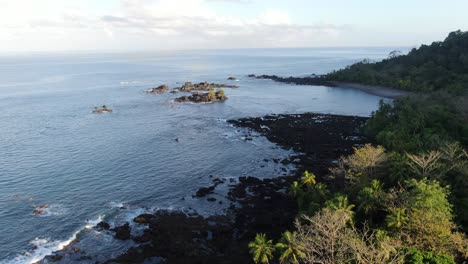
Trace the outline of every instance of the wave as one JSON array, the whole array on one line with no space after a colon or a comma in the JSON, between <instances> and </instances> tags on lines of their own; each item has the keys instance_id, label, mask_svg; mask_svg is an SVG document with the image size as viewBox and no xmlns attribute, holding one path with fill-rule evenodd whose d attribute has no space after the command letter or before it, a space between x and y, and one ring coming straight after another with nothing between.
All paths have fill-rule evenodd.
<instances>
[{"instance_id":1,"label":"wave","mask_svg":"<svg viewBox=\"0 0 468 264\"><path fill-rule=\"evenodd\" d=\"M64 240L51 240L44 238L36 238L29 242L35 248L30 252L26 252L12 259L8 260L0 261L0 264L24 264L26 263L31 264L39 262L49 255L57 251L62 250L75 241L80 233L86 230L94 228L97 224L103 220L104 215L99 215L97 219L92 220L88 220L85 225L78 230L73 233L68 239Z\"/></svg>"}]
</instances>

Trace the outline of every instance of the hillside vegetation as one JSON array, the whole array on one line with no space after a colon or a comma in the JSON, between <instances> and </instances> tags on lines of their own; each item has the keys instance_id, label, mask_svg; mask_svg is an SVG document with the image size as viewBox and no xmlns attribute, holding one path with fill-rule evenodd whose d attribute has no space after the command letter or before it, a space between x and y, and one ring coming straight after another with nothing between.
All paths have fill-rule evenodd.
<instances>
[{"instance_id":1,"label":"hillside vegetation","mask_svg":"<svg viewBox=\"0 0 468 264\"><path fill-rule=\"evenodd\" d=\"M411 96L388 103L381 101L379 109L374 112L363 129L376 144L370 144L354 149L354 154L341 157L328 174L316 178L312 172L305 171L301 179L291 185L289 192L297 201L299 212L294 230L284 232L283 237L277 241L270 240L262 233L249 245L255 263L265 263L277 259L281 263L361 263L450 264L468 262L468 240L466 236L468 229L468 127L466 94L468 87L468 32L451 32L444 41L414 49L406 56L393 51L388 59L377 63L361 62L327 75L327 80L393 87L416 92ZM346 185L338 190L334 182L338 179L345 179Z\"/></svg>"},{"instance_id":2,"label":"hillside vegetation","mask_svg":"<svg viewBox=\"0 0 468 264\"><path fill-rule=\"evenodd\" d=\"M442 90L455 94L466 94L468 85L468 32L463 32L459 30L449 34L447 38L443 41L434 42L430 45L423 45L410 51L406 56L397 51L390 52L389 58L380 62L372 63L367 60L361 62L331 73L327 75L327 79L338 81L350 82L391 87L410 91L429 92Z\"/></svg>"}]
</instances>

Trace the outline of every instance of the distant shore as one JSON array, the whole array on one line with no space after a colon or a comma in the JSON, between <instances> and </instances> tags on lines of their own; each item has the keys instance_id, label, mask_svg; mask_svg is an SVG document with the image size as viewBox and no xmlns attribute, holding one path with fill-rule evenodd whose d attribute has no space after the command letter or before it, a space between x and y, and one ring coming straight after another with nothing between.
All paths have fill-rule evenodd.
<instances>
[{"instance_id":1,"label":"distant shore","mask_svg":"<svg viewBox=\"0 0 468 264\"><path fill-rule=\"evenodd\" d=\"M333 81L328 80L322 76L302 77L282 77L274 75L261 75L259 76L251 74L249 77L259 79L265 79L272 80L276 82L286 83L300 85L308 85L325 86L341 88L352 89L360 90L369 94L391 99L395 99L411 95L411 92L393 88L375 85L367 85L356 83Z\"/></svg>"},{"instance_id":2,"label":"distant shore","mask_svg":"<svg viewBox=\"0 0 468 264\"><path fill-rule=\"evenodd\" d=\"M391 99L397 99L399 98L408 96L412 94L411 92L392 88L380 86L367 85L355 83L341 82L333 81L329 81L335 86L333 87L344 88L348 88L353 89L360 90L369 94Z\"/></svg>"}]
</instances>

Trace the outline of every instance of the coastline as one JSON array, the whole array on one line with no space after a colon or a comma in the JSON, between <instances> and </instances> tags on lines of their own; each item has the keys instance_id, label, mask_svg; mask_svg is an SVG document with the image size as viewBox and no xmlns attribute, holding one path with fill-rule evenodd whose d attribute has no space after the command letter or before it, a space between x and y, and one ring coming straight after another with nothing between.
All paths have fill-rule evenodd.
<instances>
[{"instance_id":1,"label":"coastline","mask_svg":"<svg viewBox=\"0 0 468 264\"><path fill-rule=\"evenodd\" d=\"M377 86L369 85L354 83L342 82L334 81L330 81L331 85L332 83L334 88L335 87L347 89L353 89L360 90L369 94L391 99L396 99L412 95L414 93L407 91L401 90L393 88L381 86Z\"/></svg>"},{"instance_id":2,"label":"coastline","mask_svg":"<svg viewBox=\"0 0 468 264\"><path fill-rule=\"evenodd\" d=\"M274 75L262 75L258 76L251 73L248 77L259 79L265 79L272 80L276 82L292 84L301 85L325 86L330 87L348 89L354 89L358 90L374 95L390 99L396 99L414 94L411 92L402 90L394 88L375 85L368 85L356 83L344 82L327 80L325 76L305 77L282 77Z\"/></svg>"},{"instance_id":3,"label":"coastline","mask_svg":"<svg viewBox=\"0 0 468 264\"><path fill-rule=\"evenodd\" d=\"M150 214L143 214L133 219L136 224L145 230L132 230L126 225L110 228L108 224L101 222L94 228L102 232L107 232L119 239L132 240L138 244L116 258L101 263L141 263L157 259L164 259L163 263L253 263L247 246L257 233L264 233L273 239L278 239L285 230L291 230L298 211L295 199L288 194L288 189L292 182L298 179L304 170L314 171L320 181L327 182L328 169L340 156L350 154L353 147L368 143L368 139L361 133L360 128L368 118L362 117L306 113L304 114L290 114L272 115L256 118L246 118L227 121L236 127L244 129L246 134L255 131L285 149L293 149L297 154L286 159L269 161L277 163L294 164L298 171L293 175L262 179L246 176L232 182L222 178L214 178L212 186L201 188L194 195L199 199L213 199L212 193L216 194L216 187L222 182L228 182L230 190L226 197L230 202L230 208L223 214L205 218L197 214L187 214L177 211L160 210ZM87 257L84 252L77 252L65 249L47 257L39 263L60 262L61 259L82 259ZM343 184L340 179L334 179L332 187Z\"/></svg>"}]
</instances>

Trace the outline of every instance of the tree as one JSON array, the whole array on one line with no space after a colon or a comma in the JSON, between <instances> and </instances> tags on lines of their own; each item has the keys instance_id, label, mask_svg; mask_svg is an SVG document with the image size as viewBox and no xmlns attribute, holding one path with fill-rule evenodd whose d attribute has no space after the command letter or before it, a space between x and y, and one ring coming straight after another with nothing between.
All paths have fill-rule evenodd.
<instances>
[{"instance_id":1,"label":"tree","mask_svg":"<svg viewBox=\"0 0 468 264\"><path fill-rule=\"evenodd\" d=\"M272 240L268 240L265 234L257 234L254 241L253 241L248 244L249 250L250 248L249 252L253 255L253 259L255 263L258 263L267 264L273 257L274 248Z\"/></svg>"},{"instance_id":2,"label":"tree","mask_svg":"<svg viewBox=\"0 0 468 264\"><path fill-rule=\"evenodd\" d=\"M468 257L468 244L466 239L461 233L455 232L457 229L453 221L452 206L448 201L449 191L448 187L442 187L438 181L433 181L426 179L418 180L412 179L406 182L406 188L398 193L397 199L401 200L400 207L390 208L390 213L387 217L387 223L389 227L394 227L394 235L398 237L406 246L418 249L424 251L430 251L439 254L444 254L453 255L457 253Z\"/></svg>"},{"instance_id":3,"label":"tree","mask_svg":"<svg viewBox=\"0 0 468 264\"><path fill-rule=\"evenodd\" d=\"M312 173L306 170L303 174L301 178L301 180L302 184L309 188L316 184L316 176Z\"/></svg>"},{"instance_id":4,"label":"tree","mask_svg":"<svg viewBox=\"0 0 468 264\"><path fill-rule=\"evenodd\" d=\"M333 210L340 211L352 218L352 217L354 213L352 210L355 206L354 205L349 203L348 198L347 196L341 194L337 194L334 198L325 202L326 207L331 209Z\"/></svg>"},{"instance_id":5,"label":"tree","mask_svg":"<svg viewBox=\"0 0 468 264\"><path fill-rule=\"evenodd\" d=\"M405 224L408 222L408 218L406 214L406 209L402 208L391 208L390 210L390 214L389 214L386 219L388 228L389 227L396 228L400 228Z\"/></svg>"},{"instance_id":6,"label":"tree","mask_svg":"<svg viewBox=\"0 0 468 264\"><path fill-rule=\"evenodd\" d=\"M302 188L297 181L294 181L291 185L289 189L289 192L292 196L297 197L302 193Z\"/></svg>"},{"instance_id":7,"label":"tree","mask_svg":"<svg viewBox=\"0 0 468 264\"><path fill-rule=\"evenodd\" d=\"M357 199L359 203L358 210L362 211L365 215L369 215L375 212L379 208L381 208L382 203L384 199L384 195L383 186L380 181L373 179L369 187L364 187L359 193Z\"/></svg>"},{"instance_id":8,"label":"tree","mask_svg":"<svg viewBox=\"0 0 468 264\"><path fill-rule=\"evenodd\" d=\"M353 255L351 249L345 241L349 236L350 231L347 227L347 224L351 222L351 217L343 211L334 210L327 208L320 211L312 217L304 216L299 220L296 221L296 230L298 244L303 249L304 257L303 259L305 263L321 263L325 264L346 263L353 259Z\"/></svg>"},{"instance_id":9,"label":"tree","mask_svg":"<svg viewBox=\"0 0 468 264\"><path fill-rule=\"evenodd\" d=\"M280 263L288 263L299 264L299 260L303 259L305 256L303 249L297 242L296 234L287 231L283 233L282 237L279 242L275 245L276 249L280 252L280 258L279 256Z\"/></svg>"},{"instance_id":10,"label":"tree","mask_svg":"<svg viewBox=\"0 0 468 264\"><path fill-rule=\"evenodd\" d=\"M300 220L296 220L296 229L295 236L299 245L302 247L304 255L303 260L304 263L320 263L327 264L344 263L375 264L398 263L401 257L400 243L396 240L389 237L384 231L378 230L371 231L366 224L361 232L353 226L350 215L343 211L324 208L312 217L303 216Z\"/></svg>"},{"instance_id":11,"label":"tree","mask_svg":"<svg viewBox=\"0 0 468 264\"><path fill-rule=\"evenodd\" d=\"M401 56L404 54L400 51L398 50L394 50L390 52L388 56L388 59L393 59Z\"/></svg>"},{"instance_id":12,"label":"tree","mask_svg":"<svg viewBox=\"0 0 468 264\"><path fill-rule=\"evenodd\" d=\"M426 153L420 154L419 155L407 154L410 161L408 164L413 171L419 176L423 178L428 177L434 177L435 175L434 173L441 165L438 160L442 157L442 153L438 151L431 151Z\"/></svg>"},{"instance_id":13,"label":"tree","mask_svg":"<svg viewBox=\"0 0 468 264\"><path fill-rule=\"evenodd\" d=\"M369 144L367 144L360 148L354 148L354 152L352 155L345 157L341 157L341 158L337 167L331 170L335 176L339 175L343 175L352 182L354 183L358 182L361 183L366 181L370 178L375 178L377 168L381 167L383 163L387 158L384 147L380 146L375 147Z\"/></svg>"}]
</instances>

